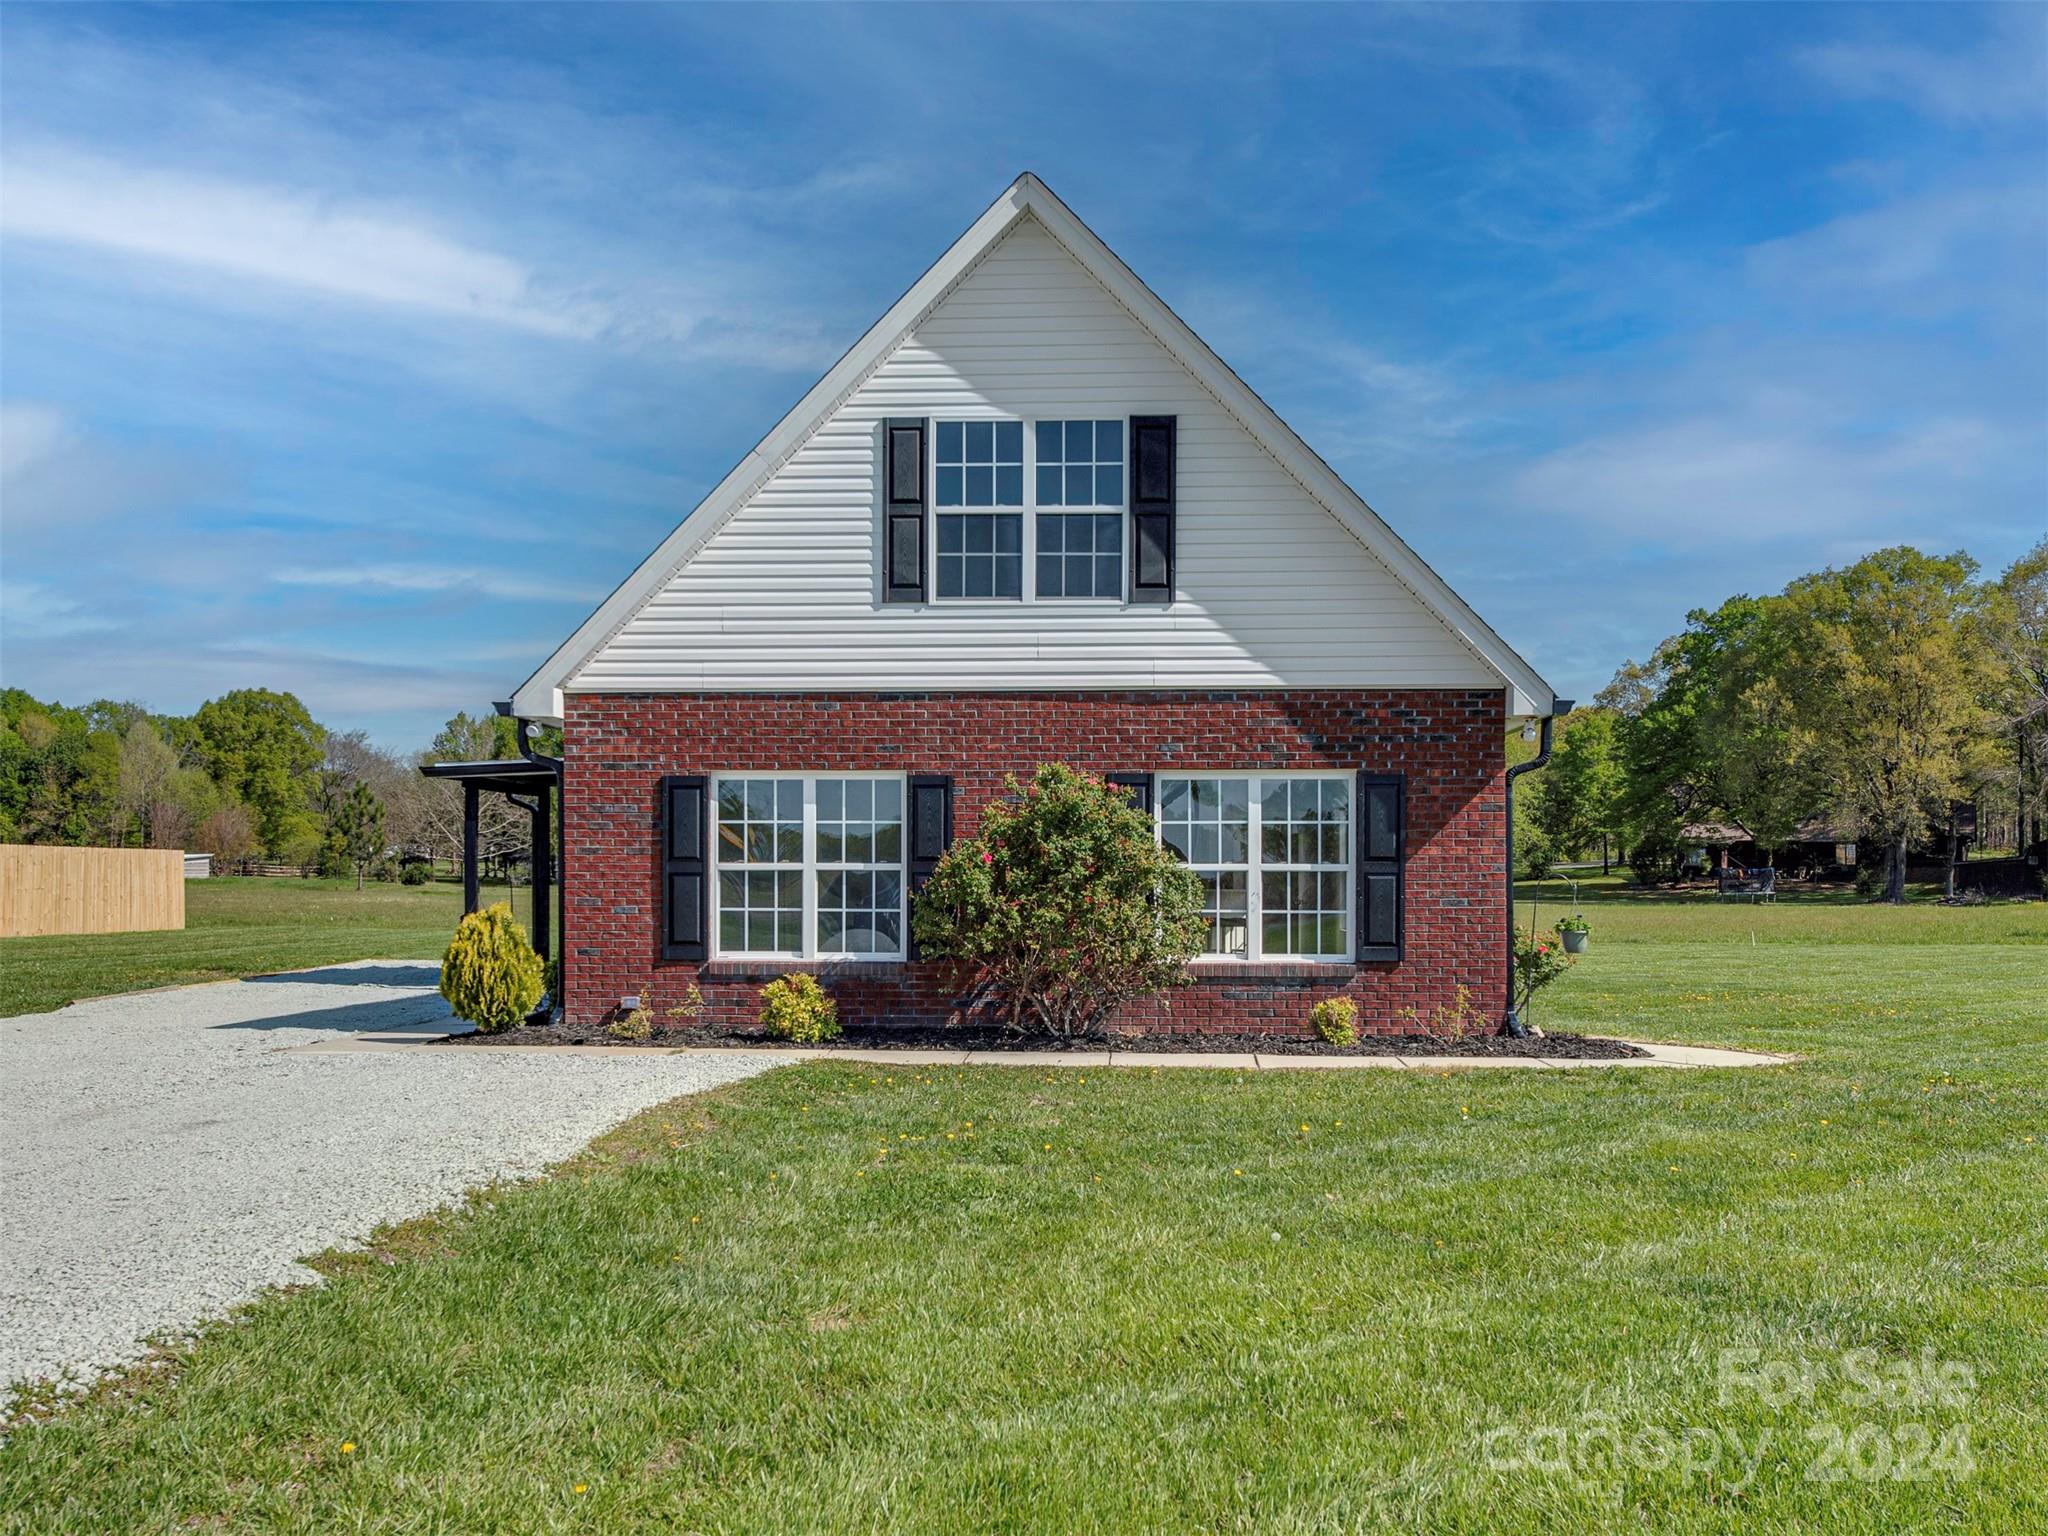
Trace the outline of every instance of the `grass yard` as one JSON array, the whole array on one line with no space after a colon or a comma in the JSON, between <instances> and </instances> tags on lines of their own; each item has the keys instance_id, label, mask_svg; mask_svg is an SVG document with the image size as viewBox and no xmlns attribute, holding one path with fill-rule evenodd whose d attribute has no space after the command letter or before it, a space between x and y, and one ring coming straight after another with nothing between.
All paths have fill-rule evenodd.
<instances>
[{"instance_id":1,"label":"grass yard","mask_svg":"<svg viewBox=\"0 0 2048 1536\"><path fill-rule=\"evenodd\" d=\"M17 1531L1352 1531L2041 1531L2048 1520L2048 908L1706 910L1616 899L1595 910L1594 953L1540 1005L1547 1024L1806 1053L1803 1063L1771 1070L1236 1073L802 1066L641 1116L554 1177L392 1233L374 1254L326 1260L330 1284L281 1297L0 1447L0 1519ZM1770 1401L1742 1383L1761 1366L1810 1390ZM1865 1381L1893 1382L1893 1398L1864 1402Z\"/></svg>"},{"instance_id":2,"label":"grass yard","mask_svg":"<svg viewBox=\"0 0 2048 1536\"><path fill-rule=\"evenodd\" d=\"M0 1017L46 1011L81 998L370 958L439 960L462 910L460 883L439 882L420 887L370 882L358 893L352 879L282 879L225 876L186 884L187 926L181 931L0 939ZM523 922L530 917L530 888L521 887L513 904ZM485 901L504 899L504 886L484 886Z\"/></svg>"}]
</instances>

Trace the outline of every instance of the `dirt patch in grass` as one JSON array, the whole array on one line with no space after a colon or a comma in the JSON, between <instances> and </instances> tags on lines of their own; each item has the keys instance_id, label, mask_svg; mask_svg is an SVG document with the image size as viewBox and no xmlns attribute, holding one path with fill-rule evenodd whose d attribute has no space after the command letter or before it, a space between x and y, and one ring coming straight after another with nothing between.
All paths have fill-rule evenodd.
<instances>
[{"instance_id":1,"label":"dirt patch in grass","mask_svg":"<svg viewBox=\"0 0 2048 1536\"><path fill-rule=\"evenodd\" d=\"M1302 1034L1120 1034L1111 1038L1063 1042L990 1028L890 1026L850 1026L831 1045L865 1050L1034 1051L1050 1050L1329 1056L1439 1055L1443 1056L1620 1059L1644 1057L1649 1053L1624 1040L1564 1033L1522 1039L1501 1035L1444 1038L1417 1034L1362 1037L1354 1047L1336 1047ZM495 1035L452 1036L441 1045L579 1045L634 1049L717 1048L804 1049L755 1031L710 1027L659 1031L645 1041L620 1041L601 1030L560 1025L524 1026Z\"/></svg>"}]
</instances>

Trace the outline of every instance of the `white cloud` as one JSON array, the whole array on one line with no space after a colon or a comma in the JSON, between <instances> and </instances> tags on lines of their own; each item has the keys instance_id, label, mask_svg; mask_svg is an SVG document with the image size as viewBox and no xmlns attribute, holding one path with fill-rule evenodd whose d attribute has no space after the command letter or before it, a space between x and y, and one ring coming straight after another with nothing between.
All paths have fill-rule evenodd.
<instances>
[{"instance_id":1,"label":"white cloud","mask_svg":"<svg viewBox=\"0 0 2048 1536\"><path fill-rule=\"evenodd\" d=\"M27 403L0 404L0 489L13 484L35 468L59 456L71 441L73 434L65 414L52 407Z\"/></svg>"},{"instance_id":2,"label":"white cloud","mask_svg":"<svg viewBox=\"0 0 2048 1536\"><path fill-rule=\"evenodd\" d=\"M1842 95L1855 99L1894 100L1938 120L1962 124L1980 124L2007 120L2040 122L2048 96L2048 26L2039 7L2013 6L1989 8L1989 34L1975 47L1946 52L1885 39L1842 41L1804 50L1795 57L1802 66Z\"/></svg>"},{"instance_id":3,"label":"white cloud","mask_svg":"<svg viewBox=\"0 0 2048 1536\"><path fill-rule=\"evenodd\" d=\"M117 627L104 610L91 608L68 598L39 583L24 581L0 581L0 627L12 636L50 638L108 630Z\"/></svg>"},{"instance_id":4,"label":"white cloud","mask_svg":"<svg viewBox=\"0 0 2048 1536\"><path fill-rule=\"evenodd\" d=\"M459 566L438 566L380 563L318 567L290 566L271 573L271 581L284 585L341 589L360 589L415 593L458 592L510 600L581 602L596 595L582 588L549 580Z\"/></svg>"},{"instance_id":5,"label":"white cloud","mask_svg":"<svg viewBox=\"0 0 2048 1536\"><path fill-rule=\"evenodd\" d=\"M32 149L8 154L0 229L10 239L82 246L320 293L343 300L465 317L557 337L587 337L604 328L606 314L587 302L541 292L528 268L515 259L456 240L414 214L287 189L138 167L68 150Z\"/></svg>"}]
</instances>

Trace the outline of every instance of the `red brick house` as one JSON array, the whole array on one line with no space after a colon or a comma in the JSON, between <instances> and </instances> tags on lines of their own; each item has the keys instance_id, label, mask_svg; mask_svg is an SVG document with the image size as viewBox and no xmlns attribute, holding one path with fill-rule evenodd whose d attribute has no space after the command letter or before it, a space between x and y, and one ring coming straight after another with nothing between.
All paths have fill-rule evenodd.
<instances>
[{"instance_id":1,"label":"red brick house","mask_svg":"<svg viewBox=\"0 0 2048 1536\"><path fill-rule=\"evenodd\" d=\"M1057 758L1129 783L1204 882L1213 927L1195 982L1131 1021L1172 1028L1295 1029L1321 996L1353 994L1367 1027L1393 1033L1459 998L1498 1020L1504 995L1505 733L1513 719L1548 719L1558 706L1550 688L1033 175L1013 184L514 695L512 714L562 724L563 991L570 1021L591 1024L635 996L660 1013L696 982L716 1017L752 1020L763 980L791 968L819 973L849 1020L927 1022L947 1016L953 999L909 944L908 896L953 835L969 833L1006 776Z\"/></svg>"}]
</instances>

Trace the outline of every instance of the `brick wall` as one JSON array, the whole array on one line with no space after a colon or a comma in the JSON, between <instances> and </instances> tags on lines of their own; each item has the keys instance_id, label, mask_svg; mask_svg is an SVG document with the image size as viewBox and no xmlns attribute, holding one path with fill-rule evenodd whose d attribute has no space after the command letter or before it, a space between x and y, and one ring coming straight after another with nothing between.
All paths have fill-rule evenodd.
<instances>
[{"instance_id":1,"label":"brick wall","mask_svg":"<svg viewBox=\"0 0 2048 1536\"><path fill-rule=\"evenodd\" d=\"M955 835L973 834L981 806L1002 790L1004 777L1054 759L1097 771L1383 769L1407 774L1405 958L1396 964L1197 966L1198 982L1134 1009L1119 1023L1176 1031L1302 1031L1312 1003L1343 992L1359 1001L1362 1029L1401 1034L1413 1027L1402 1012L1451 1008L1462 985L1478 1013L1497 1023L1503 1006L1504 701L1498 690L1367 691L723 695L713 694L567 695L563 913L569 1019L594 1025L626 995L640 994L661 1019L694 979L703 991L710 1020L752 1024L760 986L779 967L755 962L665 963L658 957L658 783L674 773L882 771L946 773L954 779ZM913 965L815 965L848 1022L940 1022L950 1014L951 997L926 969Z\"/></svg>"}]
</instances>

